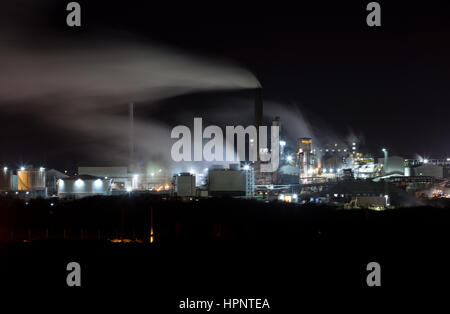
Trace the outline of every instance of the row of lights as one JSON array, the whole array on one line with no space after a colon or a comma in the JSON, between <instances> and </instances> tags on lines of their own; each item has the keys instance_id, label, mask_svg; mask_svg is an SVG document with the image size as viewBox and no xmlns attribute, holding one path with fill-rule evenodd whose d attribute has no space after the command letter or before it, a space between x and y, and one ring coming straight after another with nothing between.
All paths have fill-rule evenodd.
<instances>
[{"instance_id":1,"label":"row of lights","mask_svg":"<svg viewBox=\"0 0 450 314\"><path fill-rule=\"evenodd\" d=\"M24 171L27 169L23 166L19 168L20 171ZM46 170L45 169L44 167L40 167L39 170L40 171L42 172ZM6 166L2 169L5 171L9 170L8 169L8 167Z\"/></svg>"}]
</instances>

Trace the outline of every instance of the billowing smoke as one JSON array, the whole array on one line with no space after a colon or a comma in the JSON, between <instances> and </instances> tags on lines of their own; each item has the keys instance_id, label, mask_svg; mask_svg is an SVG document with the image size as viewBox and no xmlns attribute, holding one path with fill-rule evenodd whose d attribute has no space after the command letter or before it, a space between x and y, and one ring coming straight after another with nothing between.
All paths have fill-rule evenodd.
<instances>
[{"instance_id":1,"label":"billowing smoke","mask_svg":"<svg viewBox=\"0 0 450 314\"><path fill-rule=\"evenodd\" d=\"M9 115L17 115L26 114L54 129L56 133L76 134L87 154L95 155L92 159L128 161L128 119L124 110L129 102L143 103L147 106L155 106L162 99L195 92L213 90L245 89L260 86L253 74L227 60L218 60L202 56L194 56L186 51L182 51L152 43L128 39L119 39L112 33L110 40L103 32L101 40L87 41L67 40L57 33L46 33L43 46L37 47L28 44L35 34L33 30L20 27L11 27L0 32L0 86L0 112ZM135 125L136 149L149 158L161 158L170 156L170 127L154 119L141 120L136 116Z\"/></svg>"}]
</instances>

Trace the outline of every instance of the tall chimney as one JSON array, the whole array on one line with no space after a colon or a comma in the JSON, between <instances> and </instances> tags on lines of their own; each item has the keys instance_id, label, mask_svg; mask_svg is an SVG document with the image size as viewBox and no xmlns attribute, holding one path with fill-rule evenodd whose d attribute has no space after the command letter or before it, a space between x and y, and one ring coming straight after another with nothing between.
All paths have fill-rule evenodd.
<instances>
[{"instance_id":1,"label":"tall chimney","mask_svg":"<svg viewBox=\"0 0 450 314\"><path fill-rule=\"evenodd\" d=\"M258 127L262 125L263 111L263 103L262 92L262 88L256 88L255 91L255 97L254 116L254 123L256 128L258 129Z\"/></svg>"},{"instance_id":2,"label":"tall chimney","mask_svg":"<svg viewBox=\"0 0 450 314\"><path fill-rule=\"evenodd\" d=\"M134 103L130 103L129 106L129 171L134 171Z\"/></svg>"}]
</instances>

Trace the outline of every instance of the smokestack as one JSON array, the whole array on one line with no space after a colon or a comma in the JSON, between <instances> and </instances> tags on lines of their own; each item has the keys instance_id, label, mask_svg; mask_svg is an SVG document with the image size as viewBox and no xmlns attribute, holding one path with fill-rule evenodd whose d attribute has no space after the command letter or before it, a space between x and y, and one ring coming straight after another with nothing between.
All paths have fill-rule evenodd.
<instances>
[{"instance_id":1,"label":"smokestack","mask_svg":"<svg viewBox=\"0 0 450 314\"><path fill-rule=\"evenodd\" d=\"M129 172L134 171L134 103L130 103L129 106Z\"/></svg>"},{"instance_id":2,"label":"smokestack","mask_svg":"<svg viewBox=\"0 0 450 314\"><path fill-rule=\"evenodd\" d=\"M256 88L255 91L255 97L254 116L254 123L256 128L258 129L258 127L262 125L263 111L263 105L262 92L262 88Z\"/></svg>"}]
</instances>

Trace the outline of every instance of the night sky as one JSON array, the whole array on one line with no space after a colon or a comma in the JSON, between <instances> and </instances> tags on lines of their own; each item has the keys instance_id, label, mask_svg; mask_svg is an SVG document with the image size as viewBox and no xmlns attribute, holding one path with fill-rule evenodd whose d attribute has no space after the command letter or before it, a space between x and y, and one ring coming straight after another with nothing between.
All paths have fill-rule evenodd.
<instances>
[{"instance_id":1,"label":"night sky","mask_svg":"<svg viewBox=\"0 0 450 314\"><path fill-rule=\"evenodd\" d=\"M369 1L321 1L317 5L250 2L208 2L159 4L140 1L79 1L82 9L82 28L70 28L65 25L67 1L41 2L33 5L10 0L0 11L0 138L1 144L0 163L16 164L23 163L60 167L72 166L79 161L104 160L126 160L126 135L119 139L108 131L117 127L126 130L126 102L136 101L136 114L146 132L161 133L179 123L189 125L195 115L223 117L222 122L211 118L210 122L232 125L238 122L252 122L252 101L245 92L256 80L262 85L265 100L273 113L279 106L281 119L286 112L298 112L301 116L297 122L288 121L291 139L311 134L296 134L292 130L303 129L296 124L307 123L312 133L323 138L339 138L343 141L357 135L363 148L381 156L381 147L387 147L391 153L409 157L421 156L435 158L450 157L449 128L450 104L450 2L405 2L380 1L382 25L379 29L366 26L366 6ZM161 57L164 61L147 82L145 71L139 68L138 61ZM128 42L133 42L133 47L165 47L155 55L137 52L128 55ZM187 54L197 60L185 67L165 58L165 50L183 59ZM119 74L122 80L111 79L116 86L101 80ZM235 116L249 117L241 121L233 121ZM145 127L159 125L158 132ZM78 121L86 115L91 115L91 119ZM108 54L116 48L121 50L116 54ZM29 86L36 87L35 91L28 93ZM95 79L88 84L86 80L94 75ZM93 124L103 130L89 129ZM105 84L97 90L97 82ZM64 85L75 77L76 82ZM122 63L115 66L118 57ZM241 107L242 115L236 113Z\"/></svg>"}]
</instances>

